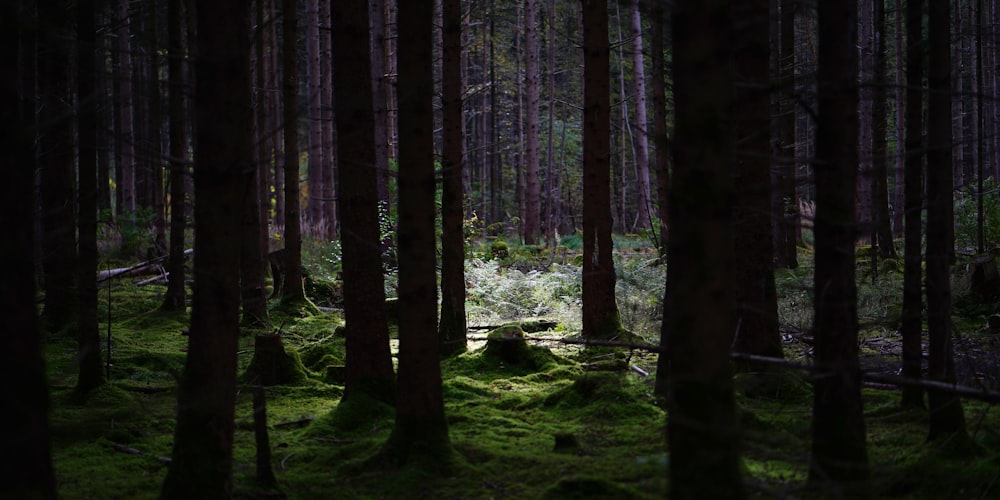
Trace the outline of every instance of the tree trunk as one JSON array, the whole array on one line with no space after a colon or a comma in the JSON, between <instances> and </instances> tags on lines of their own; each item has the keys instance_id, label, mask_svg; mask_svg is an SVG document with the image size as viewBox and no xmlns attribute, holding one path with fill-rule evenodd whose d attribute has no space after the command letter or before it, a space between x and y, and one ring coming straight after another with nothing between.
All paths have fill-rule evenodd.
<instances>
[{"instance_id":1,"label":"tree trunk","mask_svg":"<svg viewBox=\"0 0 1000 500\"><path fill-rule=\"evenodd\" d=\"M768 82L770 78L769 61L769 0L744 0L732 8L734 47L733 56L737 78L734 100L739 103L732 116L736 142L734 179L737 186L733 219L733 250L741 256L734 261L732 279L735 295L738 330L734 342L734 350L741 352L772 357L783 357L782 342L778 327L777 295L774 282L772 221L769 215L771 200L771 103Z\"/></svg>"},{"instance_id":2,"label":"tree trunk","mask_svg":"<svg viewBox=\"0 0 1000 500\"><path fill-rule=\"evenodd\" d=\"M616 277L613 259L612 226L610 187L610 83L609 79L610 53L608 38L608 20L605 0L598 0L583 3L584 95L583 118L583 185L585 201L583 223L583 337L590 339L609 339L617 335L621 327L615 296Z\"/></svg>"},{"instance_id":3,"label":"tree trunk","mask_svg":"<svg viewBox=\"0 0 1000 500\"><path fill-rule=\"evenodd\" d=\"M322 218L325 230L324 236L327 241L332 241L338 238L339 221L336 197L337 187L336 183L338 166L337 157L337 138L335 122L333 80L332 49L331 35L322 32L321 49L322 55L322 116L323 162L321 170L322 180ZM327 27L332 26L330 2L320 1L320 15L323 20L323 25Z\"/></svg>"},{"instance_id":4,"label":"tree trunk","mask_svg":"<svg viewBox=\"0 0 1000 500\"><path fill-rule=\"evenodd\" d=\"M305 232L314 237L323 234L321 229L323 224L322 211L322 167L323 163L322 104L322 94L320 34L319 0L307 0L305 13L307 60L306 68L308 84L308 181L307 227Z\"/></svg>"},{"instance_id":5,"label":"tree trunk","mask_svg":"<svg viewBox=\"0 0 1000 500\"><path fill-rule=\"evenodd\" d=\"M389 163L388 98L387 53L386 55L387 42L386 9L385 0L375 0L369 2L369 21L371 28L371 76L373 98L375 146L375 171L377 178L377 190L378 200L384 202L384 208L388 209L389 203L389 188L390 176ZM388 237L382 243L382 249L383 253L389 250L392 238Z\"/></svg>"},{"instance_id":6,"label":"tree trunk","mask_svg":"<svg viewBox=\"0 0 1000 500\"><path fill-rule=\"evenodd\" d=\"M555 87L556 61L555 57L556 49L556 38L555 21L557 17L555 9L555 0L549 0L548 4L547 41L546 45L548 118L546 166L546 170L543 199L545 203L542 219L547 247L554 248L558 243L556 239L556 222L553 218L553 206L560 202L558 192L554 192L556 169L554 143L554 127L556 102Z\"/></svg>"},{"instance_id":7,"label":"tree trunk","mask_svg":"<svg viewBox=\"0 0 1000 500\"><path fill-rule=\"evenodd\" d=\"M649 151L647 134L648 126L646 103L646 88L643 55L642 26L640 12L640 0L632 0L630 21L633 40L633 63L634 71L633 80L636 112L635 121L636 125L635 129L637 184L637 214L635 226L636 231L650 229L650 214L652 210L652 206L649 173Z\"/></svg>"},{"instance_id":8,"label":"tree trunk","mask_svg":"<svg viewBox=\"0 0 1000 500\"><path fill-rule=\"evenodd\" d=\"M859 74L858 78L860 86L858 91L859 101L858 113L859 119L858 174L856 178L856 218L858 227L855 235L859 243L876 244L872 241L874 213L873 200L874 146L874 65L873 0L858 0L858 33L859 53L858 60Z\"/></svg>"},{"instance_id":9,"label":"tree trunk","mask_svg":"<svg viewBox=\"0 0 1000 500\"><path fill-rule=\"evenodd\" d=\"M659 207L658 215L659 219L659 246L665 251L668 240L668 196L670 176L670 144L667 127L666 94L665 80L666 76L664 49L664 24L666 23L663 6L658 2L654 4L652 13L650 50L652 55L652 83L654 122L654 128L653 132L657 173L657 199Z\"/></svg>"},{"instance_id":10,"label":"tree trunk","mask_svg":"<svg viewBox=\"0 0 1000 500\"><path fill-rule=\"evenodd\" d=\"M887 143L887 114L888 110L887 95L885 26L886 28L885 0L873 0L873 23L875 38L873 83L874 87L873 100L873 175L872 180L873 226L872 230L873 244L877 245L879 259L897 258L894 245L890 219L888 183L888 165L889 157ZM877 268L877 259L872 262L873 270ZM873 273L874 279L877 273Z\"/></svg>"},{"instance_id":11,"label":"tree trunk","mask_svg":"<svg viewBox=\"0 0 1000 500\"><path fill-rule=\"evenodd\" d=\"M906 80L904 42L904 8L897 4L895 11L895 26L894 30L895 46L895 124L895 138L896 142L894 188L892 220L893 237L900 237L904 235L905 194L905 175L908 150L906 145L907 129L906 123L908 106Z\"/></svg>"},{"instance_id":12,"label":"tree trunk","mask_svg":"<svg viewBox=\"0 0 1000 500\"><path fill-rule=\"evenodd\" d=\"M179 382L176 426L172 458L161 493L164 498L229 498L232 494L232 449L240 294L239 275L239 240L242 229L243 196L250 179L252 161L251 96L249 77L249 36L246 22L219 22L219 20L247 20L247 4L238 0L206 0L197 2L197 84L195 101L197 138L195 177L195 237L194 278L197 285L194 291L187 359Z\"/></svg>"},{"instance_id":13,"label":"tree trunk","mask_svg":"<svg viewBox=\"0 0 1000 500\"><path fill-rule=\"evenodd\" d=\"M332 3L333 63L338 75L337 86L334 96L340 170L338 189L339 211L342 215L342 237L344 300L347 341L345 400L361 395L392 403L394 381L385 308L385 296L381 253L373 250L380 247L378 212L377 173L375 162L375 118L372 98L373 90L368 43L369 12L366 0L353 0Z\"/></svg>"},{"instance_id":14,"label":"tree trunk","mask_svg":"<svg viewBox=\"0 0 1000 500\"><path fill-rule=\"evenodd\" d=\"M425 472L447 474L451 467L452 453L443 401L439 341L437 334L437 297L434 223L435 215L434 195L433 122L432 106L433 92L432 49L433 3L404 1L398 4L399 88L407 90L399 93L399 216L398 231L399 253L399 358L395 424L385 448L398 464L419 463Z\"/></svg>"},{"instance_id":15,"label":"tree trunk","mask_svg":"<svg viewBox=\"0 0 1000 500\"><path fill-rule=\"evenodd\" d=\"M733 66L733 37L730 2L725 0L677 1L672 17L676 147L670 213L671 234L668 255L670 290L665 299L667 311L661 335L665 337L669 360L669 376L667 433L670 462L669 472L670 494L673 498L743 498L744 492L740 471L739 435L733 391L729 352L736 326L730 262L733 256L732 207L735 199L732 168L735 159L732 108L736 75ZM767 97L759 98L767 109ZM766 72L766 52L762 61Z\"/></svg>"},{"instance_id":16,"label":"tree trunk","mask_svg":"<svg viewBox=\"0 0 1000 500\"><path fill-rule=\"evenodd\" d=\"M38 159L41 172L41 197L45 304L43 316L48 332L58 332L76 325L76 240L75 197L73 100L70 93L73 28L70 8L59 1L52 5L39 5L39 48L38 89L40 100L38 123Z\"/></svg>"},{"instance_id":17,"label":"tree trunk","mask_svg":"<svg viewBox=\"0 0 1000 500\"><path fill-rule=\"evenodd\" d=\"M120 90L117 97L120 104L120 132L117 139L122 151L120 164L116 164L116 169L121 169L121 181L119 188L122 194L122 205L118 207L118 213L134 213L136 209L136 172L137 168L135 146L135 137L133 123L134 109L133 81L132 46L130 34L131 30L131 18L129 14L129 0L118 0L118 51L119 69L117 77L120 83Z\"/></svg>"},{"instance_id":18,"label":"tree trunk","mask_svg":"<svg viewBox=\"0 0 1000 500\"><path fill-rule=\"evenodd\" d=\"M904 205L905 224L904 245L904 275L901 325L902 349L902 373L904 377L918 379L922 377L922 258L921 253L923 190L923 63L923 16L925 5L924 0L909 0L906 9L906 108L905 141L906 153L904 179L905 198ZM923 407L923 391L917 387L903 387L901 403L903 407Z\"/></svg>"},{"instance_id":19,"label":"tree trunk","mask_svg":"<svg viewBox=\"0 0 1000 500\"><path fill-rule=\"evenodd\" d=\"M779 97L778 146L780 150L772 180L774 188L772 205L773 215L776 219L774 230L775 263L778 268L794 269L798 267L797 248L799 222L797 185L796 178L797 164L799 160L797 139L797 118L801 108L797 103L798 86L796 80L795 16L796 4L795 0L780 0L779 11L780 21L778 73L782 91Z\"/></svg>"},{"instance_id":20,"label":"tree trunk","mask_svg":"<svg viewBox=\"0 0 1000 500\"><path fill-rule=\"evenodd\" d=\"M170 188L170 231L168 269L168 285L164 298L163 309L183 311L186 307L185 268L184 248L185 242L185 175L187 171L188 144L184 112L184 87L185 83L184 60L185 48L182 36L182 0L168 0L168 51L169 95L168 99L170 158L169 182Z\"/></svg>"},{"instance_id":21,"label":"tree trunk","mask_svg":"<svg viewBox=\"0 0 1000 500\"><path fill-rule=\"evenodd\" d=\"M952 109L950 30L950 9L947 2L931 1L928 13L929 70L927 173L927 228L926 285L928 336L928 375L931 380L953 383L955 378L951 329L951 304L950 265L953 248L953 206L952 129L950 120ZM930 440L948 437L967 437L963 409L957 396L929 389Z\"/></svg>"},{"instance_id":22,"label":"tree trunk","mask_svg":"<svg viewBox=\"0 0 1000 500\"><path fill-rule=\"evenodd\" d=\"M461 62L462 50L462 13L460 0L442 0L443 40L441 73L442 77L442 118L443 134L442 183L442 222L441 315L439 330L442 353L447 355L466 351L466 323L465 302L466 296L464 266L465 259L463 223L464 219L463 199L464 141L464 123L462 101L463 83Z\"/></svg>"},{"instance_id":23,"label":"tree trunk","mask_svg":"<svg viewBox=\"0 0 1000 500\"><path fill-rule=\"evenodd\" d=\"M539 202L540 193L538 167L539 143L539 67L538 56L536 0L525 0L524 13L524 36L525 66L524 83L526 104L525 117L525 148L524 152L525 180L523 231L525 245L538 244L540 211Z\"/></svg>"},{"instance_id":24,"label":"tree trunk","mask_svg":"<svg viewBox=\"0 0 1000 500\"><path fill-rule=\"evenodd\" d=\"M79 345L77 390L85 394L105 382L98 325L98 293L96 277L98 261L97 238L97 124L96 55L95 7L93 0L80 0L77 4L77 56L78 128L79 217L78 222L79 246L77 304L77 324Z\"/></svg>"},{"instance_id":25,"label":"tree trunk","mask_svg":"<svg viewBox=\"0 0 1000 500\"><path fill-rule=\"evenodd\" d=\"M296 0L282 0L282 41L283 83L282 87L284 146L283 164L284 180L284 217L285 269L281 300L283 305L293 306L305 301L301 253L301 229L299 185L299 169L298 108L297 104L298 88L298 59L297 55L298 11Z\"/></svg>"},{"instance_id":26,"label":"tree trunk","mask_svg":"<svg viewBox=\"0 0 1000 500\"><path fill-rule=\"evenodd\" d=\"M0 3L0 117L0 145L5 153L0 158L0 171L4 171L4 181L0 187L7 208L0 213L5 241L0 247L0 258L13 264L0 282L0 359L0 376L9 383L0 384L0 400L5 402L4 426L0 426L0 442L4 443L5 466L0 471L0 496L8 498L57 498L56 481L50 450L49 397L37 319L34 241L35 219L26 215L35 212L35 127L34 74L36 23L27 2L9 1ZM68 16L64 2L40 2L40 10L49 10L57 15Z\"/></svg>"},{"instance_id":27,"label":"tree trunk","mask_svg":"<svg viewBox=\"0 0 1000 500\"><path fill-rule=\"evenodd\" d=\"M868 493L869 474L861 396L861 384L858 361L855 268L855 244L858 227L855 220L859 132L857 112L859 100L857 84L858 56L856 35L857 9L853 4L825 2L818 4L819 45L818 62L819 100L815 165L816 191L815 249L815 365L824 373L814 381L813 435L809 482L841 496Z\"/></svg>"}]
</instances>

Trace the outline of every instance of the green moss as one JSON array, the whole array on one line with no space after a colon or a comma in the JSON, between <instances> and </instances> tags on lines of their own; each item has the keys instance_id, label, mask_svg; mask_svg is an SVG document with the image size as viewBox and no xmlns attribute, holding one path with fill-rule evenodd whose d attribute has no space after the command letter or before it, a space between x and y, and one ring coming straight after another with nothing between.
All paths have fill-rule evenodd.
<instances>
[{"instance_id":1,"label":"green moss","mask_svg":"<svg viewBox=\"0 0 1000 500\"><path fill-rule=\"evenodd\" d=\"M546 491L543 498L550 500L563 499L573 499L586 498L616 500L624 500L638 498L635 493L604 478L573 477L560 480L558 484Z\"/></svg>"}]
</instances>

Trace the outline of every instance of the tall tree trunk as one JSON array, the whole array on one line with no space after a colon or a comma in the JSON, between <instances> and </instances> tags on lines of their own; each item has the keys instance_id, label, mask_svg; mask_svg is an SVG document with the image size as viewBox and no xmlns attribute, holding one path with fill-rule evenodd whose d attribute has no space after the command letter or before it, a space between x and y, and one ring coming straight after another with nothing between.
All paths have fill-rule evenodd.
<instances>
[{"instance_id":1,"label":"tall tree trunk","mask_svg":"<svg viewBox=\"0 0 1000 500\"><path fill-rule=\"evenodd\" d=\"M739 352L783 358L782 342L778 327L777 295L774 281L772 220L769 214L771 199L771 103L768 82L770 78L769 30L770 26L769 0L745 0L732 7L734 45L733 56L736 75L734 100L740 104L732 113L733 125L737 147L734 152L735 165L734 180L739 189L735 193L735 208L732 216L734 252L741 256L733 262L732 276L736 305L737 330L733 348Z\"/></svg>"},{"instance_id":2,"label":"tall tree trunk","mask_svg":"<svg viewBox=\"0 0 1000 500\"><path fill-rule=\"evenodd\" d=\"M855 267L855 244L858 227L855 220L859 129L856 112L859 102L857 82L858 59L857 40L857 7L851 3L822 2L818 6L819 46L818 61L819 101L814 174L816 178L815 263L815 364L824 375L814 380L813 435L809 481L839 495L852 495L868 493L869 472L862 407L860 371L858 363Z\"/></svg>"},{"instance_id":3,"label":"tall tree trunk","mask_svg":"<svg viewBox=\"0 0 1000 500\"><path fill-rule=\"evenodd\" d=\"M6 209L0 212L0 220L4 229L4 244L0 246L0 258L13 264L0 283L0 374L7 383L0 385L0 401L4 401L4 425L0 427L0 439L4 444L6 464L0 471L0 498L57 498L56 481L50 450L49 397L37 315L34 242L35 218L26 215L35 212L35 111L34 91L36 22L33 10L35 2L9 1L0 3L0 145L5 153L0 156L0 171L4 172L4 181L0 186ZM66 15L64 2L39 2L39 9L54 9L57 14Z\"/></svg>"},{"instance_id":4,"label":"tall tree trunk","mask_svg":"<svg viewBox=\"0 0 1000 500\"><path fill-rule=\"evenodd\" d=\"M905 175L907 156L906 136L907 132L906 122L908 101L907 100L906 73L905 69L906 59L904 44L905 37L904 30L904 8L898 3L895 9L894 43L895 47L895 140L896 144L895 157L894 192L893 200L892 223L893 237L900 237L904 235L905 193Z\"/></svg>"},{"instance_id":5,"label":"tall tree trunk","mask_svg":"<svg viewBox=\"0 0 1000 500\"><path fill-rule=\"evenodd\" d=\"M96 58L95 5L93 0L80 0L77 4L77 57L78 127L79 216L78 221L79 245L77 304L77 322L79 346L77 390L85 394L105 382L102 364L98 323L98 293L96 279L98 261L97 238L97 125Z\"/></svg>"},{"instance_id":6,"label":"tall tree trunk","mask_svg":"<svg viewBox=\"0 0 1000 500\"><path fill-rule=\"evenodd\" d=\"M778 143L779 153L772 179L774 188L772 205L773 215L776 219L774 226L775 265L780 268L793 269L798 267L797 248L799 221L796 173L799 160L797 139L797 118L800 108L797 103L798 86L796 80L795 12L797 4L795 0L779 0L779 10L780 22L778 72L782 91L779 97Z\"/></svg>"},{"instance_id":7,"label":"tall tree trunk","mask_svg":"<svg viewBox=\"0 0 1000 500\"><path fill-rule=\"evenodd\" d=\"M544 229L546 244L549 248L553 248L557 245L556 236L556 223L553 217L553 206L560 201L558 193L553 191L556 172L554 142L554 128L556 100L555 89L556 59L556 35L555 24L557 17L555 6L555 0L549 0L547 8L548 12L546 54L548 114L547 136L546 171L543 198L545 205L542 221Z\"/></svg>"},{"instance_id":8,"label":"tall tree trunk","mask_svg":"<svg viewBox=\"0 0 1000 500\"><path fill-rule=\"evenodd\" d=\"M133 122L134 111L133 74L131 32L131 17L129 13L129 0L118 0L118 51L119 69L117 77L120 83L118 98L120 105L120 132L117 139L121 148L121 163L116 165L116 169L121 169L121 181L118 186L122 194L122 204L118 209L118 213L134 213L136 209L136 173L137 167L135 145L135 136Z\"/></svg>"},{"instance_id":9,"label":"tall tree trunk","mask_svg":"<svg viewBox=\"0 0 1000 500\"><path fill-rule=\"evenodd\" d=\"M252 152L247 3L239 0L203 0L197 2L197 58L195 100L197 141L195 175L195 235L194 278L197 285L194 291L187 359L179 382L177 416L172 457L161 493L164 498L229 498L232 494L232 456L240 294L239 276L240 260L238 242L242 231L243 197L252 172Z\"/></svg>"},{"instance_id":10,"label":"tall tree trunk","mask_svg":"<svg viewBox=\"0 0 1000 500\"><path fill-rule=\"evenodd\" d=\"M154 236L152 253L157 256L165 255L167 250L166 229L166 214L162 160L164 156L163 145L163 128L162 93L160 77L161 63L160 53L161 49L160 34L156 2L148 2L148 30L149 43L145 71L148 92L147 141L146 169L148 173L146 184L149 196L149 206L152 210L152 221Z\"/></svg>"},{"instance_id":11,"label":"tall tree trunk","mask_svg":"<svg viewBox=\"0 0 1000 500\"><path fill-rule=\"evenodd\" d=\"M39 48L38 89L40 101L38 121L39 126L38 156L41 179L42 230L45 303L43 317L48 331L55 332L76 326L76 229L74 179L74 131L72 99L70 90L73 28L70 6L56 0L53 4L39 4Z\"/></svg>"},{"instance_id":12,"label":"tall tree trunk","mask_svg":"<svg viewBox=\"0 0 1000 500\"><path fill-rule=\"evenodd\" d=\"M378 199L384 203L383 207L387 210L390 202L389 197L389 185L390 179L389 162L388 99L389 88L387 70L387 42L386 9L385 0L375 0L369 2L369 21L371 28L371 64L374 119L375 161L374 165L377 178L377 187ZM391 245L391 237L387 236L382 245L383 253L387 251Z\"/></svg>"},{"instance_id":13,"label":"tall tree trunk","mask_svg":"<svg viewBox=\"0 0 1000 500\"><path fill-rule=\"evenodd\" d=\"M608 38L607 0L596 0L583 3L584 96L583 117L583 186L585 203L583 217L583 337L590 339L608 339L617 335L622 327L615 297L616 276L613 258L612 226L610 186L610 51Z\"/></svg>"},{"instance_id":14,"label":"tall tree trunk","mask_svg":"<svg viewBox=\"0 0 1000 500\"><path fill-rule=\"evenodd\" d=\"M308 175L308 204L306 233L314 237L322 234L323 219L322 215L323 195L322 171L323 159L322 94L320 32L319 0L307 0L305 13L307 60L306 68L308 84Z\"/></svg>"},{"instance_id":15,"label":"tall tree trunk","mask_svg":"<svg viewBox=\"0 0 1000 500\"><path fill-rule=\"evenodd\" d=\"M859 99L858 115L859 119L858 174L856 178L856 217L858 228L855 235L859 242L875 244L872 240L874 214L873 200L874 150L874 117L874 49L873 10L874 0L858 0L858 32L859 54L858 61L860 86L858 91Z\"/></svg>"},{"instance_id":16,"label":"tall tree trunk","mask_svg":"<svg viewBox=\"0 0 1000 500\"><path fill-rule=\"evenodd\" d=\"M954 144L950 149L952 156L953 184L960 188L964 187L965 143L960 141L965 137L964 131L966 122L963 96L964 88L963 58L965 52L963 47L965 38L962 32L962 0L950 0L951 5L951 20L949 41L950 59L956 63L951 65L951 92L956 97L950 100L951 112L950 122L952 126L951 136L959 141L956 148ZM928 168L933 168L932 164L928 163ZM937 0L948 2L949 0Z\"/></svg>"},{"instance_id":17,"label":"tall tree trunk","mask_svg":"<svg viewBox=\"0 0 1000 500\"><path fill-rule=\"evenodd\" d=\"M670 195L670 238L668 256L670 291L665 298L667 314L661 333L666 339L669 361L667 438L671 458L669 470L670 495L675 498L742 498L744 494L740 471L739 440L729 351L736 325L731 269L733 254L732 210L735 195L732 174L734 151L732 109L735 78L730 2L723 0L681 0L676 3L672 17L676 144L673 183ZM768 57L762 58L765 71Z\"/></svg>"},{"instance_id":18,"label":"tall tree trunk","mask_svg":"<svg viewBox=\"0 0 1000 500\"><path fill-rule=\"evenodd\" d=\"M393 399L394 378L385 308L385 296L381 252L375 251L380 245L378 212L377 173L375 162L375 118L372 99L373 91L368 32L369 26L368 3L364 0L334 2L331 8L333 61L338 77L335 95L337 139L340 158L340 181L337 186L342 224L344 303L347 337L345 401L360 395L392 403Z\"/></svg>"},{"instance_id":19,"label":"tall tree trunk","mask_svg":"<svg viewBox=\"0 0 1000 500\"><path fill-rule=\"evenodd\" d=\"M185 125L184 100L185 74L184 68L185 50L182 34L182 0L168 0L168 58L169 88L168 103L170 152L169 156L170 214L170 228L169 255L167 264L168 276L168 285L164 298L163 309L184 311L186 299L184 255L185 237L185 179L188 168L187 159L188 155L187 132Z\"/></svg>"},{"instance_id":20,"label":"tall tree trunk","mask_svg":"<svg viewBox=\"0 0 1000 500\"><path fill-rule=\"evenodd\" d=\"M321 43L322 61L322 102L321 109L322 115L323 163L321 168L322 182L322 215L325 231L324 235L326 240L331 241L338 239L339 220L336 197L337 183L337 137L335 123L333 81L332 46L332 37L323 31ZM330 1L320 1L320 15L323 20L323 26L328 28L332 25ZM381 3L375 0L372 4Z\"/></svg>"},{"instance_id":21,"label":"tall tree trunk","mask_svg":"<svg viewBox=\"0 0 1000 500\"><path fill-rule=\"evenodd\" d=\"M903 205L905 218L903 299L900 331L902 339L902 373L904 377L918 379L922 377L922 254L922 226L924 151L923 140L923 56L925 49L923 42L923 16L926 5L925 0L909 0L906 7L906 132L905 143L906 151L904 181L905 196ZM902 407L923 407L923 391L918 387L902 387Z\"/></svg>"},{"instance_id":22,"label":"tall tree trunk","mask_svg":"<svg viewBox=\"0 0 1000 500\"><path fill-rule=\"evenodd\" d=\"M299 170L298 109L297 103L298 89L298 59L297 55L298 23L298 4L296 0L282 0L282 48L283 76L282 85L284 148L283 162L284 182L284 219L285 265L281 299L283 305L294 305L305 301L301 253L301 229L299 185Z\"/></svg>"},{"instance_id":23,"label":"tall tree trunk","mask_svg":"<svg viewBox=\"0 0 1000 500\"><path fill-rule=\"evenodd\" d=\"M261 170L255 162L246 185L244 186L242 223L243 227L240 243L240 286L242 310L242 325L251 327L266 328L270 323L267 298L265 291L265 277L268 266L268 241L262 213L260 184L262 180Z\"/></svg>"},{"instance_id":24,"label":"tall tree trunk","mask_svg":"<svg viewBox=\"0 0 1000 500\"><path fill-rule=\"evenodd\" d=\"M873 100L873 170L872 183L873 223L872 234L875 239L872 244L877 244L879 258L898 258L894 246L890 218L888 184L888 164L889 158L887 142L887 115L888 111L886 69L886 29L885 0L873 0L873 23L875 40L873 82L874 87ZM877 260L872 262L873 270L877 265Z\"/></svg>"},{"instance_id":25,"label":"tall tree trunk","mask_svg":"<svg viewBox=\"0 0 1000 500\"><path fill-rule=\"evenodd\" d=\"M655 2L652 12L650 51L652 55L652 83L654 122L654 128L653 132L656 162L657 198L659 209L658 213L659 221L659 246L665 251L668 241L668 195L670 176L670 142L667 129L666 92L665 80L666 76L664 49L664 26L666 22L663 7L659 2Z\"/></svg>"},{"instance_id":26,"label":"tall tree trunk","mask_svg":"<svg viewBox=\"0 0 1000 500\"><path fill-rule=\"evenodd\" d=\"M465 303L466 295L464 266L465 258L463 225L464 219L463 199L464 141L464 126L462 94L464 86L461 63L462 51L462 12L460 0L442 0L442 20L443 40L441 69L442 81L442 118L443 134L442 183L442 216L441 313L439 332L442 354L451 354L464 352L466 348L466 322Z\"/></svg>"},{"instance_id":27,"label":"tall tree trunk","mask_svg":"<svg viewBox=\"0 0 1000 500\"><path fill-rule=\"evenodd\" d=\"M953 248L953 204L952 129L950 120L952 109L950 30L950 7L948 2L931 1L929 7L928 37L929 51L928 92L927 203L927 230L926 285L928 336L928 376L933 380L954 383L955 377L951 331L951 305L950 264ZM964 414L960 401L956 395L929 389L930 440L954 436L966 437Z\"/></svg>"},{"instance_id":28,"label":"tall tree trunk","mask_svg":"<svg viewBox=\"0 0 1000 500\"><path fill-rule=\"evenodd\" d=\"M523 221L524 243L528 245L538 244L540 211L539 206L540 192L538 166L539 144L539 71L538 53L536 0L525 0L524 15L524 36L525 66L524 83L526 103L525 122L525 140L524 161L525 169L524 216Z\"/></svg>"},{"instance_id":29,"label":"tall tree trunk","mask_svg":"<svg viewBox=\"0 0 1000 500\"><path fill-rule=\"evenodd\" d=\"M428 472L446 474L451 467L452 453L443 401L439 341L437 334L437 298L434 225L435 213L434 199L435 187L433 153L433 115L431 111L433 95L432 48L433 6L431 2L402 1L398 4L399 88L407 91L399 93L399 215L398 232L399 254L399 358L395 424L385 448L399 464L418 463Z\"/></svg>"},{"instance_id":30,"label":"tall tree trunk","mask_svg":"<svg viewBox=\"0 0 1000 500\"><path fill-rule=\"evenodd\" d=\"M633 66L634 70L633 81L636 107L635 126L637 185L637 216L635 226L635 230L645 230L650 228L650 213L652 209L649 169L648 125L646 103L646 88L643 55L642 26L640 12L640 0L632 0L630 19L633 49Z\"/></svg>"}]
</instances>

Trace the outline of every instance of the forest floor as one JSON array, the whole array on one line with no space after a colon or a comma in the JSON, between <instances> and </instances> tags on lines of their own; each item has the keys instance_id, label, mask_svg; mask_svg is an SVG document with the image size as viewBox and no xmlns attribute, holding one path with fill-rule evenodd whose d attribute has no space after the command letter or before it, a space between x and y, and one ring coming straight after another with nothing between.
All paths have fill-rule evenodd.
<instances>
[{"instance_id":1,"label":"forest floor","mask_svg":"<svg viewBox=\"0 0 1000 500\"><path fill-rule=\"evenodd\" d=\"M267 396L273 464L280 491L289 498L657 498L666 496L668 458L664 429L665 415L652 396L656 356L640 351L624 352L624 371L592 371L607 355L552 341L536 343L554 355L537 368L512 366L483 355L484 327L543 316L559 324L554 330L527 334L547 338L574 337L579 329L579 272L570 250L559 255L531 249L502 261L472 257L468 263L470 352L443 361L444 394L455 461L449 477L433 477L418 467L388 470L369 466L365 460L378 451L394 425L392 408L374 403L336 412L342 390L327 367L343 364L344 340L333 333L343 323L333 286L311 287L314 301L326 311L317 315L289 316L272 303L272 321L288 349L300 358L309 376L297 385L269 387ZM110 324L101 322L102 335L111 335L111 383L82 399L74 394L76 339L51 335L45 346L52 401L52 443L61 498L156 498L171 450L176 406L176 380L185 360L187 314L159 311L163 287L115 280L110 289ZM908 498L1000 498L1000 411L981 402L963 401L971 441L962 447L927 442L927 412L899 409L899 391L880 386L863 389L874 496ZM749 493L766 498L830 497L832 492L810 490L806 485L810 448L812 390L802 375L791 372L779 389L766 394L736 395L744 432L744 477ZM866 368L896 374L899 352L898 320L901 288L899 275L890 269L873 281L859 266L859 310L862 361ZM624 325L653 344L658 341L664 269L643 245L618 243L619 303ZM985 329L986 316L998 312L997 304L975 305L956 292L956 363L962 384L999 389L998 336ZM806 251L799 270L778 272L781 322L787 360L810 362L811 260ZM237 400L233 473L237 498L271 498L278 492L260 487L255 479L255 451L250 387L241 385ZM272 332L248 330L240 340L238 355L241 373L251 362L255 334ZM308 263L316 282L336 275L316 258Z\"/></svg>"}]
</instances>

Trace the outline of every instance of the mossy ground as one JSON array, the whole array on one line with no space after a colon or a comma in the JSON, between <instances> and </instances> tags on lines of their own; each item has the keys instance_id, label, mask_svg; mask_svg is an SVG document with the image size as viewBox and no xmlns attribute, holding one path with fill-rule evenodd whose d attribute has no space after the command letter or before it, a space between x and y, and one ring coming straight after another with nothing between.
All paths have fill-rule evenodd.
<instances>
[{"instance_id":1,"label":"mossy ground","mask_svg":"<svg viewBox=\"0 0 1000 500\"><path fill-rule=\"evenodd\" d=\"M454 459L449 477L432 477L423 467L399 467L378 459L393 426L393 409L375 401L358 400L338 409L343 387L326 382L326 367L344 363L344 340L332 333L343 317L333 311L305 316L284 312L272 302L272 330L245 330L238 354L241 373L251 361L254 334L281 331L287 349L297 351L309 377L301 384L266 388L273 463L280 489L291 498L660 498L668 492L665 415L652 398L653 378L633 371L595 372L584 369L601 357L578 347L547 343L546 361L535 366L512 366L483 355L483 342L470 342L471 351L442 361L446 410ZM45 351L51 388L52 443L61 498L157 498L166 470L157 458L171 455L176 401L175 378L183 368L187 338L180 333L187 325L186 314L159 312L160 287L138 287L116 282L112 291L112 382L84 398L73 392L75 340L54 337L46 340ZM899 409L896 391L864 390L870 456L876 497L925 498L984 498L1000 496L1000 418L995 408L966 400L965 408L972 445L956 451L952 446L926 443L926 411ZM808 490L805 481L808 469L812 394L808 382L790 375L772 393L737 396L744 433L744 477L750 492L763 497L823 497L825 493ZM234 461L235 490L240 497L257 497L268 492L256 483L251 388L242 386L237 398ZM797 291L807 273L791 272L781 276L787 357L807 361L808 349L795 328ZM617 355L651 373L655 366L655 356L636 353ZM863 352L879 353L878 325L865 328ZM880 304L878 287L863 290L865 304ZM576 334L562 324L554 330L538 334L550 337ZM121 444L144 453L137 456L114 447ZM877 317L875 306L868 305L861 313ZM109 325L101 322L102 339Z\"/></svg>"}]
</instances>

